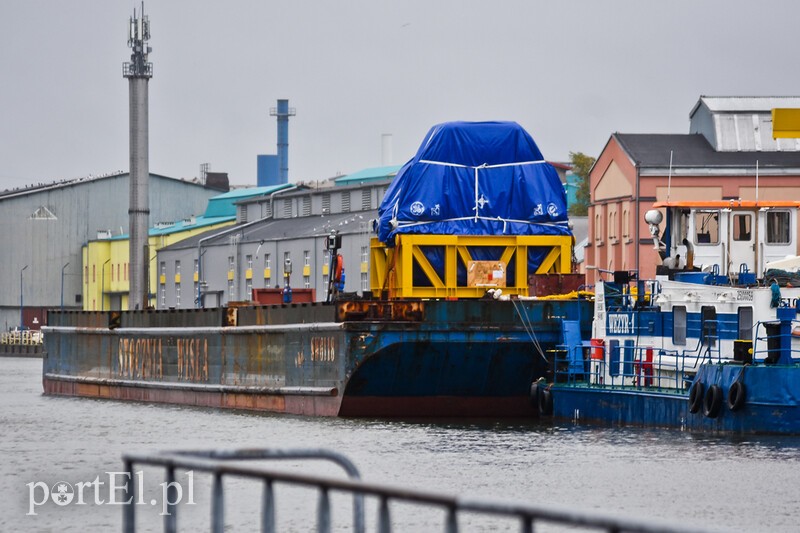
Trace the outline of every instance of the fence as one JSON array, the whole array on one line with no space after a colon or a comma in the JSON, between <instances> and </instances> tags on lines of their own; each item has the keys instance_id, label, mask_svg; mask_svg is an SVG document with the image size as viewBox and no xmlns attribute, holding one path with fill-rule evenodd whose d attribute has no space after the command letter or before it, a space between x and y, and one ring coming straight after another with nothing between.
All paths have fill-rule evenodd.
<instances>
[{"instance_id":1,"label":"fence","mask_svg":"<svg viewBox=\"0 0 800 533\"><path fill-rule=\"evenodd\" d=\"M391 502L400 502L445 509L445 518L441 528L447 533L459 532L459 516L469 512L518 520L522 532L534 532L534 527L544 523L586 528L593 531L659 533L677 533L697 530L651 521L637 521L605 514L584 512L525 504L462 498L457 496L421 490L401 488L361 481L358 470L345 456L326 450L295 450L281 451L265 449L250 450L171 452L149 455L125 455L123 459L129 478L125 500L132 499L137 490L135 486L134 464L165 467L167 487L176 480L176 470L189 470L209 473L213 476L211 502L211 532L221 533L225 530L223 476L247 478L263 482L263 495L261 499L261 530L266 533L276 532L275 517L275 484L304 486L316 489L319 494L316 517L316 531L326 533L332 529L330 492L335 491L351 495L354 500L351 530L360 533L365 532L364 497L378 498L377 532L388 533L392 530ZM349 479L341 479L267 469L242 463L243 461L273 459L294 459L298 458L331 460L346 470ZM125 533L132 533L136 530L135 504L129 503L123 506L123 525ZM164 518L164 531L173 532L177 530L177 508L173 504ZM311 531L311 524L306 524L303 529Z\"/></svg>"}]
</instances>

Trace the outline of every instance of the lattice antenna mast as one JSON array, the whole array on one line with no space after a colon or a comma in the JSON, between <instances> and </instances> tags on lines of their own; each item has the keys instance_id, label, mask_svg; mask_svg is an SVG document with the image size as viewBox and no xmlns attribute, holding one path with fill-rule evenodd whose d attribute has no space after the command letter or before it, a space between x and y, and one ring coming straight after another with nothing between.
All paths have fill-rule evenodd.
<instances>
[{"instance_id":1,"label":"lattice antenna mast","mask_svg":"<svg viewBox=\"0 0 800 533\"><path fill-rule=\"evenodd\" d=\"M148 55L153 49L147 45L150 38L150 24L149 17L144 14L143 2L141 8L140 16L136 17L136 11L134 8L134 14L129 20L129 32L128 45L132 50L131 61L124 63L123 67L124 71L124 77L128 78L133 77L143 77L148 78L152 77L152 63L148 63Z\"/></svg>"}]
</instances>

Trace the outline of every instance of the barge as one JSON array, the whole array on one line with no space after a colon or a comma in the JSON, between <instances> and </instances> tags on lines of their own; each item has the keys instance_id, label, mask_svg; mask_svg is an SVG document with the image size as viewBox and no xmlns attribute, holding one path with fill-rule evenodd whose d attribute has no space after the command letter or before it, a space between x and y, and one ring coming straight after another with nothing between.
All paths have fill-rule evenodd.
<instances>
[{"instance_id":1,"label":"barge","mask_svg":"<svg viewBox=\"0 0 800 533\"><path fill-rule=\"evenodd\" d=\"M580 287L583 277L571 274L574 239L568 224L564 190L553 167L545 161L532 139L517 123L460 123L439 124L431 129L416 155L400 170L385 195L371 242L370 294L354 299L335 299L331 303L233 306L213 309L88 312L51 312L45 332L44 393L327 416L536 416L529 397L530 385L550 372L554 350L565 342L564 322L587 334L591 326L591 303L583 297L542 298L550 293L569 292ZM329 235L331 294L338 281L337 235Z\"/></svg>"}]
</instances>

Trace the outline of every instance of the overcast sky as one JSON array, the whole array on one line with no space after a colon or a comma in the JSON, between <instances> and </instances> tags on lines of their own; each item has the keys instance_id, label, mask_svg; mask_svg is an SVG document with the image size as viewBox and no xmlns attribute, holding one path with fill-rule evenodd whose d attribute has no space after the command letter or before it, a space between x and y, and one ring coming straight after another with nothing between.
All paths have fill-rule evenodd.
<instances>
[{"instance_id":1,"label":"overcast sky","mask_svg":"<svg viewBox=\"0 0 800 533\"><path fill-rule=\"evenodd\" d=\"M201 163L209 163L212 171L228 172L233 184L256 184L256 154L276 153L276 121L268 114L278 98L287 98L297 114L289 122L289 181L319 180L382 164L381 134L392 134L394 165L411 158L427 130L435 123L454 120L515 120L528 130L548 160L565 161L572 150L597 156L612 133L687 133L689 112L700 95L800 95L797 34L800 2L715 0L627 1L579 1L295 0L150 0L144 4L151 21L154 75L150 82L150 172L176 177L197 177ZM122 76L122 62L129 60L127 22L138 2L127 0L4 0L0 28L0 189L61 179L128 169L128 82Z\"/></svg>"}]
</instances>

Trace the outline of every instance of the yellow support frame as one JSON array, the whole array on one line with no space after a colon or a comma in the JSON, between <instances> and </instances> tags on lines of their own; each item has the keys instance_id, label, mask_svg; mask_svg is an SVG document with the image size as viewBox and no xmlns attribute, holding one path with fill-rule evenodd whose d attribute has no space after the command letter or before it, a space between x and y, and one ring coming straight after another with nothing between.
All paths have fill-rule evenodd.
<instances>
[{"instance_id":1,"label":"yellow support frame","mask_svg":"<svg viewBox=\"0 0 800 533\"><path fill-rule=\"evenodd\" d=\"M371 255L370 284L373 294L390 298L479 298L485 295L486 287L457 286L457 274L459 262L466 267L472 259L469 248L482 247L505 247L499 260L508 265L513 261L515 266L515 280L506 279L506 287L502 289L505 294L527 296L529 292L528 270L527 259L529 248L546 248L550 249L535 273L571 273L573 237L553 235L537 236L476 236L403 234L396 236L395 248L389 248L375 238L371 239ZM444 249L444 280L436 271L424 254L423 247L439 247ZM424 272L431 286L414 286L413 273L415 264Z\"/></svg>"}]
</instances>

